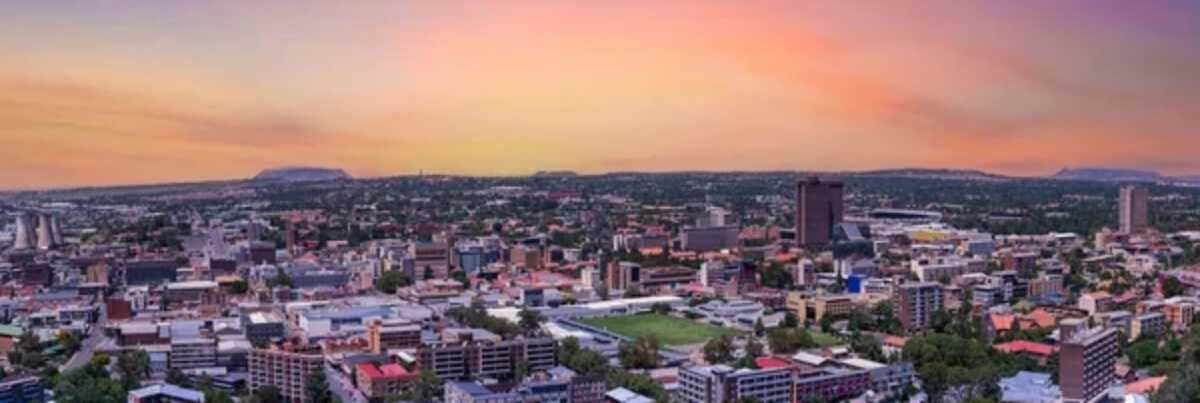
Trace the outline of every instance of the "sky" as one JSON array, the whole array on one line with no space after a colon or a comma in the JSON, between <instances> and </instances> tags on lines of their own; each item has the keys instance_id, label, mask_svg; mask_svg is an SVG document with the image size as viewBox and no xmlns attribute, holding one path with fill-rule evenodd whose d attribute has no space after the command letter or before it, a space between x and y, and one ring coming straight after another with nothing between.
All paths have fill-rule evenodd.
<instances>
[{"instance_id":1,"label":"sky","mask_svg":"<svg viewBox=\"0 0 1200 403\"><path fill-rule=\"evenodd\" d=\"M1191 0L1125 1L1121 0L735 1L676 0L538 1L104 1L0 1L0 189L244 178L273 166L312 165L344 168L358 177L417 174L522 175L541 170L569 169L581 172L707 170L859 170L912 167L978 169L1010 175L1047 175L1065 167L1103 166L1160 170L1167 174L1200 174L1200 3Z\"/></svg>"}]
</instances>

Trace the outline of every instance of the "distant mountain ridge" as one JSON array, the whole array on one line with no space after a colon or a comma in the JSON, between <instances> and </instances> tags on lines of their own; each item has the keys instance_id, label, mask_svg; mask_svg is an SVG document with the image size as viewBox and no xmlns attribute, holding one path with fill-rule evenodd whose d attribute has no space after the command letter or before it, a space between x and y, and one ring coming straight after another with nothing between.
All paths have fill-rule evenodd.
<instances>
[{"instance_id":1,"label":"distant mountain ridge","mask_svg":"<svg viewBox=\"0 0 1200 403\"><path fill-rule=\"evenodd\" d=\"M1156 182L1165 178L1159 173L1154 171L1130 169L1110 168L1065 168L1050 177L1054 179L1094 181L1117 182Z\"/></svg>"},{"instance_id":2,"label":"distant mountain ridge","mask_svg":"<svg viewBox=\"0 0 1200 403\"><path fill-rule=\"evenodd\" d=\"M1017 178L976 170L954 169L912 168L906 168L904 169L890 169L867 171L853 173L850 175L859 176L896 177L922 178L935 179L979 180L1009 180Z\"/></svg>"},{"instance_id":3,"label":"distant mountain ridge","mask_svg":"<svg viewBox=\"0 0 1200 403\"><path fill-rule=\"evenodd\" d=\"M301 166L291 166L287 167L280 167L267 169L262 171L251 179L265 181L289 181L293 182L302 181L317 181L343 179L351 179L352 177L342 169L321 167Z\"/></svg>"}]
</instances>

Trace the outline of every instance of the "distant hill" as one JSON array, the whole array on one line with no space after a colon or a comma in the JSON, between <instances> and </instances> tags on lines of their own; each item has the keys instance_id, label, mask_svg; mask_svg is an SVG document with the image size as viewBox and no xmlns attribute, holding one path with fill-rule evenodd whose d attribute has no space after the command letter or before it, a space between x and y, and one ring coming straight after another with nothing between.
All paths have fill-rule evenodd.
<instances>
[{"instance_id":1,"label":"distant hill","mask_svg":"<svg viewBox=\"0 0 1200 403\"><path fill-rule=\"evenodd\" d=\"M1077 168L1075 169L1065 168L1050 177L1054 179L1073 180L1114 182L1156 182L1164 178L1159 172L1129 169L1103 168Z\"/></svg>"},{"instance_id":2,"label":"distant hill","mask_svg":"<svg viewBox=\"0 0 1200 403\"><path fill-rule=\"evenodd\" d=\"M267 181L287 181L291 182L304 181L317 181L343 179L351 179L351 176L341 169L317 167L279 167L264 170L255 176L252 180Z\"/></svg>"},{"instance_id":3,"label":"distant hill","mask_svg":"<svg viewBox=\"0 0 1200 403\"><path fill-rule=\"evenodd\" d=\"M1000 180L1010 180L1015 178L974 170L936 169L912 168L906 169L894 169L867 171L859 172L851 175L858 176L881 177L900 177L934 179L977 180L987 180L991 181Z\"/></svg>"},{"instance_id":4,"label":"distant hill","mask_svg":"<svg viewBox=\"0 0 1200 403\"><path fill-rule=\"evenodd\" d=\"M539 171L532 175L534 177L575 177L579 175L576 172L567 170L560 170L556 171Z\"/></svg>"}]
</instances>

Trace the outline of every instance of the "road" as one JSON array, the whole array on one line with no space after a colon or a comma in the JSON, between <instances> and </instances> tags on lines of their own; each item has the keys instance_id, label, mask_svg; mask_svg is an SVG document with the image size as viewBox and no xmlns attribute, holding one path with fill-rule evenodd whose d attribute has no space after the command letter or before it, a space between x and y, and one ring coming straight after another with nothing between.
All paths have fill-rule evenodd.
<instances>
[{"instance_id":1,"label":"road","mask_svg":"<svg viewBox=\"0 0 1200 403\"><path fill-rule=\"evenodd\" d=\"M80 368L90 362L96 348L105 341L106 337L102 334L101 327L97 324L91 326L88 336L81 344L80 349L65 363L58 369L61 373Z\"/></svg>"}]
</instances>

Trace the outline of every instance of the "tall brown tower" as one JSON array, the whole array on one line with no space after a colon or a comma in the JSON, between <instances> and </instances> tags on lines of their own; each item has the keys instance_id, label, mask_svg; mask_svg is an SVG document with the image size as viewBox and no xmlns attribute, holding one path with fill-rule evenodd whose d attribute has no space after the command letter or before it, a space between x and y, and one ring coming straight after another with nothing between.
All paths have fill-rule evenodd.
<instances>
[{"instance_id":1,"label":"tall brown tower","mask_svg":"<svg viewBox=\"0 0 1200 403\"><path fill-rule=\"evenodd\" d=\"M834 225L843 221L843 197L844 183L836 181L823 181L815 176L797 183L796 202L796 240L799 245L809 247L828 245L831 239Z\"/></svg>"}]
</instances>

